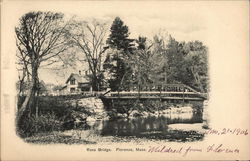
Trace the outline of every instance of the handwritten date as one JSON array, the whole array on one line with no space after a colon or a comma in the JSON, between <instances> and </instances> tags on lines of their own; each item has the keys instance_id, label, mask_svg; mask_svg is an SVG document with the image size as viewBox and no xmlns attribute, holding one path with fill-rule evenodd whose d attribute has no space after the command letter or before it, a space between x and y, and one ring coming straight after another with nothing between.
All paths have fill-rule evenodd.
<instances>
[{"instance_id":1,"label":"handwritten date","mask_svg":"<svg viewBox=\"0 0 250 161\"><path fill-rule=\"evenodd\" d=\"M220 130L212 129L210 129L205 132L205 134L209 134L220 135L230 134L237 135L248 135L248 131L247 129L233 128L235 129L228 128L224 128Z\"/></svg>"}]
</instances>

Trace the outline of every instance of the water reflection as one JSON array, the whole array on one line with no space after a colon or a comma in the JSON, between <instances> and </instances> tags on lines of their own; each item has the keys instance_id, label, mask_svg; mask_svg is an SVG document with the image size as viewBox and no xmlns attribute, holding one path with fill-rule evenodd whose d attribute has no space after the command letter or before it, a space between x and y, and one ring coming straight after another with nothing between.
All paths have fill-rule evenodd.
<instances>
[{"instance_id":1,"label":"water reflection","mask_svg":"<svg viewBox=\"0 0 250 161\"><path fill-rule=\"evenodd\" d=\"M156 116L140 117L128 119L108 120L104 120L96 122L91 128L95 131L96 134L103 136L131 137L143 138L152 139L166 139L172 141L191 141L203 139L203 135L195 131L195 129L190 131L178 130L169 129L168 125L173 124L181 123L188 124L198 123L202 123L202 113L183 113L181 114L172 114Z\"/></svg>"}]
</instances>

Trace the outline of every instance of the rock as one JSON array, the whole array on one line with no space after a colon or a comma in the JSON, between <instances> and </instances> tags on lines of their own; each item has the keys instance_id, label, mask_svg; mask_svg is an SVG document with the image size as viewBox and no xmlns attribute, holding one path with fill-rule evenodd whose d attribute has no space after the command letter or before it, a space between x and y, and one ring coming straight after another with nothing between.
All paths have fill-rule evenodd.
<instances>
[{"instance_id":1,"label":"rock","mask_svg":"<svg viewBox=\"0 0 250 161\"><path fill-rule=\"evenodd\" d=\"M148 117L149 115L149 113L144 111L144 112L141 113L143 117Z\"/></svg>"},{"instance_id":2,"label":"rock","mask_svg":"<svg viewBox=\"0 0 250 161\"><path fill-rule=\"evenodd\" d=\"M122 118L126 117L126 114L117 113L117 118Z\"/></svg>"},{"instance_id":3,"label":"rock","mask_svg":"<svg viewBox=\"0 0 250 161\"><path fill-rule=\"evenodd\" d=\"M158 116L158 114L154 113L149 113L149 116Z\"/></svg>"},{"instance_id":4,"label":"rock","mask_svg":"<svg viewBox=\"0 0 250 161\"><path fill-rule=\"evenodd\" d=\"M159 116L160 115L164 113L161 111L158 112Z\"/></svg>"},{"instance_id":5,"label":"rock","mask_svg":"<svg viewBox=\"0 0 250 161\"><path fill-rule=\"evenodd\" d=\"M87 120L85 119L89 116L88 115L84 113L80 113L82 114L79 114L79 117L85 120Z\"/></svg>"},{"instance_id":6,"label":"rock","mask_svg":"<svg viewBox=\"0 0 250 161\"><path fill-rule=\"evenodd\" d=\"M168 125L169 129L173 130L177 130L190 131L195 131L199 133L204 133L206 130L202 128L202 125L204 124L200 123L188 124L184 124L178 123L180 124L172 124Z\"/></svg>"},{"instance_id":7,"label":"rock","mask_svg":"<svg viewBox=\"0 0 250 161\"><path fill-rule=\"evenodd\" d=\"M101 100L101 99L94 97L91 97L87 98L83 98L75 100L73 100L72 99L71 104L74 108L76 105L79 109L77 109L81 111L81 107L83 109L84 109L85 112L89 113L93 116L97 116L100 120L100 118L104 118L108 116L107 115L105 108L104 110L104 106ZM77 105L75 104L76 102L77 104Z\"/></svg>"},{"instance_id":8,"label":"rock","mask_svg":"<svg viewBox=\"0 0 250 161\"><path fill-rule=\"evenodd\" d=\"M89 126L93 126L97 120L96 118L90 116L88 117L87 117L86 121Z\"/></svg>"},{"instance_id":9,"label":"rock","mask_svg":"<svg viewBox=\"0 0 250 161\"><path fill-rule=\"evenodd\" d=\"M97 119L98 120L107 118L107 113L101 100L101 99L94 97L90 97L88 98L84 98L67 100L60 102L70 108L69 109L70 114L65 120L63 125L64 129L69 129L81 127L79 128L87 128L90 126L94 125Z\"/></svg>"},{"instance_id":10,"label":"rock","mask_svg":"<svg viewBox=\"0 0 250 161\"><path fill-rule=\"evenodd\" d=\"M172 109L171 107L170 113L175 113L173 114L178 113L179 113L179 109L175 107L173 107Z\"/></svg>"},{"instance_id":11,"label":"rock","mask_svg":"<svg viewBox=\"0 0 250 161\"><path fill-rule=\"evenodd\" d=\"M190 106L184 106L186 107L181 107L180 109L182 114L183 113L192 113L193 112L193 108Z\"/></svg>"},{"instance_id":12,"label":"rock","mask_svg":"<svg viewBox=\"0 0 250 161\"><path fill-rule=\"evenodd\" d=\"M161 112L164 114L170 114L171 113L171 109L166 109Z\"/></svg>"},{"instance_id":13,"label":"rock","mask_svg":"<svg viewBox=\"0 0 250 161\"><path fill-rule=\"evenodd\" d=\"M135 117L143 116L142 113L138 112L140 111L134 110L130 113L130 116Z\"/></svg>"},{"instance_id":14,"label":"rock","mask_svg":"<svg viewBox=\"0 0 250 161\"><path fill-rule=\"evenodd\" d=\"M173 118L180 119L191 119L193 117L193 113L180 113L176 114L170 114L171 118L172 118L175 119Z\"/></svg>"},{"instance_id":15,"label":"rock","mask_svg":"<svg viewBox=\"0 0 250 161\"><path fill-rule=\"evenodd\" d=\"M94 109L93 112L96 113L102 113L104 111L101 109Z\"/></svg>"},{"instance_id":16,"label":"rock","mask_svg":"<svg viewBox=\"0 0 250 161\"><path fill-rule=\"evenodd\" d=\"M96 118L90 116L86 118L87 123L88 122L91 122L96 121Z\"/></svg>"},{"instance_id":17,"label":"rock","mask_svg":"<svg viewBox=\"0 0 250 161\"><path fill-rule=\"evenodd\" d=\"M190 106L185 106L183 107L170 107L170 108L163 111L164 114L169 114L167 113L173 114L188 113L193 113L194 111L192 107Z\"/></svg>"}]
</instances>

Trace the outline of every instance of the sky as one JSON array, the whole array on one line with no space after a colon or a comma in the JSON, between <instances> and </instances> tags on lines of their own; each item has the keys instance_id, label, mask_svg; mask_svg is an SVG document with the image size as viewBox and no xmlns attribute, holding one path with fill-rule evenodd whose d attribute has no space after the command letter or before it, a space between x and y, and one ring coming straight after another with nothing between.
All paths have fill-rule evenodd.
<instances>
[{"instance_id":1,"label":"sky","mask_svg":"<svg viewBox=\"0 0 250 161\"><path fill-rule=\"evenodd\" d=\"M206 17L209 15L204 15L202 11L203 6L198 3L196 4L186 3L182 2L178 3L158 1L159 2L146 1L132 2L134 1L120 2L116 1L88 2L90 1L82 2L74 1L74 3L65 3L46 5L33 5L32 10L63 12L68 19L69 17L74 16L82 20L96 19L107 23L108 31L116 15L119 16L129 28L130 38L136 38L140 35L148 37L150 39L160 31L164 31L169 34L178 41L192 41L197 40L201 41L206 45L206 33L207 28L206 23ZM79 69L84 69L86 64L79 64L73 68L70 67L66 70L61 71L49 69L40 69L39 74L40 79L47 83L64 84L68 76L72 73L77 73ZM21 15L32 9L27 7L20 12Z\"/></svg>"}]
</instances>

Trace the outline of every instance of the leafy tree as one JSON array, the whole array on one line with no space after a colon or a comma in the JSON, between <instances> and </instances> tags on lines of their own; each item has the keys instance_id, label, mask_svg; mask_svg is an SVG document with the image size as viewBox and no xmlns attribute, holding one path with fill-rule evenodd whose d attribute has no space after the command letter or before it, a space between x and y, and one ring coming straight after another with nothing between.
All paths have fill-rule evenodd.
<instances>
[{"instance_id":1,"label":"leafy tree","mask_svg":"<svg viewBox=\"0 0 250 161\"><path fill-rule=\"evenodd\" d=\"M182 47L183 45L184 44L180 43L170 36L169 43L168 41L166 53L167 60L168 62L166 67L167 69L167 82L170 83L185 83L186 78L187 79L185 76L185 69L183 69L184 59L184 55L182 51Z\"/></svg>"},{"instance_id":2,"label":"leafy tree","mask_svg":"<svg viewBox=\"0 0 250 161\"><path fill-rule=\"evenodd\" d=\"M151 50L152 44L153 43L148 42L146 37L139 36L137 40L136 41L137 45L137 49L134 52L133 57L132 55L129 61L133 71L133 81L134 86L135 84L137 85L137 89L142 90L143 86L148 85L152 83L152 74L154 73L153 71L157 65L156 66L156 61L154 61L154 57L155 58Z\"/></svg>"},{"instance_id":3,"label":"leafy tree","mask_svg":"<svg viewBox=\"0 0 250 161\"><path fill-rule=\"evenodd\" d=\"M113 91L120 90L121 90L123 82L125 77L129 71L126 65L125 60L126 58L121 50L113 49L111 48L107 50L107 56L105 62L104 61L105 78L107 81L108 85Z\"/></svg>"},{"instance_id":4,"label":"leafy tree","mask_svg":"<svg viewBox=\"0 0 250 161\"><path fill-rule=\"evenodd\" d=\"M181 43L170 37L169 43L168 43L167 47L168 47L166 55L167 53L168 66L167 64L168 72L167 70L168 76L168 82L171 83L182 83L190 86L196 89L201 92L206 92L207 88L207 54L207 49L202 43L198 41L185 43L186 42L181 42Z\"/></svg>"},{"instance_id":5,"label":"leafy tree","mask_svg":"<svg viewBox=\"0 0 250 161\"><path fill-rule=\"evenodd\" d=\"M137 40L136 41L137 45L138 43L137 49L140 50L145 50L146 48L147 43L146 45L147 41L147 38L142 36L139 36Z\"/></svg>"},{"instance_id":6,"label":"leafy tree","mask_svg":"<svg viewBox=\"0 0 250 161\"><path fill-rule=\"evenodd\" d=\"M135 51L134 49L134 54L132 55L128 61L130 66L131 66L133 73L132 85L135 86L137 85L136 89L143 90L150 90L145 88L147 87L155 87L162 83L161 81L160 83L162 76L162 70L164 63L163 55L161 51L160 53L157 46L158 45L155 41L151 42L146 37L142 37L140 36L136 41L137 45L137 49Z\"/></svg>"},{"instance_id":7,"label":"leafy tree","mask_svg":"<svg viewBox=\"0 0 250 161\"><path fill-rule=\"evenodd\" d=\"M207 47L203 45L203 43L199 41L195 41L193 42L189 42L185 45L185 49L187 53L184 58L185 63L184 65L186 68L188 73L192 76L193 80L194 81L190 82L190 85L195 87L200 90L199 91L203 92L207 92L208 90L208 66L207 61L208 63L207 56L208 58L207 51Z\"/></svg>"},{"instance_id":8,"label":"leafy tree","mask_svg":"<svg viewBox=\"0 0 250 161\"><path fill-rule=\"evenodd\" d=\"M149 90L141 88L144 87L151 86L158 87L165 84L173 84L180 83L188 85L201 92L206 92L208 87L207 60L207 48L200 41L188 42L178 42L170 35L161 33L154 36L153 40L151 42L145 37L140 36L135 41L137 45L133 50L133 54L124 54L124 50L110 49L105 63L106 69L110 69L109 71L110 77L109 81L111 89L116 90L122 85L123 89ZM112 46L114 46L113 42Z\"/></svg>"},{"instance_id":9,"label":"leafy tree","mask_svg":"<svg viewBox=\"0 0 250 161\"><path fill-rule=\"evenodd\" d=\"M116 17L112 24L111 28L110 29L111 35L110 33L108 40L107 38L107 43L109 47L114 48L118 49L116 50L121 50L125 52L127 54L132 52L134 44L133 46L132 42L135 40L127 38L129 37L129 32L128 28L124 23L119 17Z\"/></svg>"},{"instance_id":10,"label":"leafy tree","mask_svg":"<svg viewBox=\"0 0 250 161\"><path fill-rule=\"evenodd\" d=\"M154 64L151 68L155 70L152 73L151 79L154 85L159 85L177 83L182 83L190 86L196 89L201 92L206 92L208 84L207 67L207 48L202 43L198 41L191 42L185 43L187 42L180 42L176 41L173 37L164 35L155 35L153 41L153 45L150 51L153 59L150 61ZM144 48L143 43L139 43L140 48ZM144 41L141 37L139 42L143 42ZM158 63L156 64L153 63L155 61Z\"/></svg>"},{"instance_id":11,"label":"leafy tree","mask_svg":"<svg viewBox=\"0 0 250 161\"><path fill-rule=\"evenodd\" d=\"M109 50L107 54L107 57L104 63L104 69L108 74L111 78L107 78L108 80L109 87L113 90L119 90L127 88L127 87L131 73L131 71L130 67L126 64L125 59L129 58L133 52L133 47L134 45L132 43L134 40L128 38L129 35L128 28L119 17L116 17L110 29L111 34L110 34L108 40L107 38L107 43L109 47Z\"/></svg>"},{"instance_id":12,"label":"leafy tree","mask_svg":"<svg viewBox=\"0 0 250 161\"><path fill-rule=\"evenodd\" d=\"M157 61L157 69L155 70L155 74L153 78L153 81L155 85L160 85L164 83L168 83L168 64L167 49L167 45L168 39L167 41L168 35L165 33L160 33L162 34L158 34L153 37L153 42L152 53L154 53L155 61Z\"/></svg>"}]
</instances>

